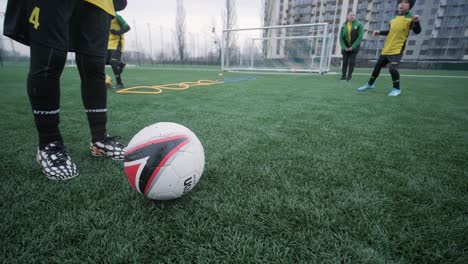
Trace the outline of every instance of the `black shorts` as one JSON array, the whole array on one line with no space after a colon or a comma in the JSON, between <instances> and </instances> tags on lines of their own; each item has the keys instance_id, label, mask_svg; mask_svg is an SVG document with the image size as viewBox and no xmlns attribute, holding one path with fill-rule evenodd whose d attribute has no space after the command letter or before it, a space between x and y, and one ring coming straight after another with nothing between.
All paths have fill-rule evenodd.
<instances>
[{"instance_id":1,"label":"black shorts","mask_svg":"<svg viewBox=\"0 0 468 264\"><path fill-rule=\"evenodd\" d=\"M377 63L383 66L385 66L389 63L396 65L398 65L400 62L402 58L402 55L400 54L396 54L398 55L380 55L380 57L378 59Z\"/></svg>"},{"instance_id":2,"label":"black shorts","mask_svg":"<svg viewBox=\"0 0 468 264\"><path fill-rule=\"evenodd\" d=\"M4 23L4 35L28 46L32 42L44 45L48 47L64 51L72 51L91 55L106 56L108 38L110 26L111 16L107 13L94 5L82 0L9 0L7 6Z\"/></svg>"},{"instance_id":3,"label":"black shorts","mask_svg":"<svg viewBox=\"0 0 468 264\"><path fill-rule=\"evenodd\" d=\"M117 61L119 62L121 61L122 53L120 50L107 50L106 63L108 65L110 65L111 60Z\"/></svg>"}]
</instances>

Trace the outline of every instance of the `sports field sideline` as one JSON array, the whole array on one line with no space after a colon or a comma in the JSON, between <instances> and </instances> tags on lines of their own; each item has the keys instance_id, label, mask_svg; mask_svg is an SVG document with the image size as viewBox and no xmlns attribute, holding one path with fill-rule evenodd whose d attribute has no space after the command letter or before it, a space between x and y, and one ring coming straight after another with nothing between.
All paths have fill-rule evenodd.
<instances>
[{"instance_id":1,"label":"sports field sideline","mask_svg":"<svg viewBox=\"0 0 468 264\"><path fill-rule=\"evenodd\" d=\"M151 202L135 192L128 183L120 162L92 158L89 149L89 132L80 97L79 77L75 67L66 68L61 82L61 131L70 154L80 170L80 176L67 182L50 181L43 176L34 158L37 140L26 90L27 66L0 67L1 93L0 104L1 129L4 139L0 163L2 174L0 185L0 258L4 263L68 262L145 263L153 262L308 263L467 263L468 187L468 73L460 71L401 70L402 96L389 98L391 80L384 70L373 91L357 92L357 88L368 80L371 69L357 69L351 82L338 81L339 75L235 73L224 73L224 79L254 75L256 79L191 88L183 91L165 91L156 95L120 94L108 90L109 132L121 136L126 143L142 128L153 123L166 121L179 123L191 129L203 143L206 157L205 171L198 185L186 196L171 202ZM184 69L127 67L124 80L126 86L154 85L218 79L219 69L209 67Z\"/></svg>"}]
</instances>

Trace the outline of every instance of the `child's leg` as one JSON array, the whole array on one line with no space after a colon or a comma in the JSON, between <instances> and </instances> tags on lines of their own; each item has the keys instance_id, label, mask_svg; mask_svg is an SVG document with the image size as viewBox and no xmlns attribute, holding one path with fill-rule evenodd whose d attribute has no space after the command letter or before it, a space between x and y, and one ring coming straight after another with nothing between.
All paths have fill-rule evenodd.
<instances>
[{"instance_id":1,"label":"child's leg","mask_svg":"<svg viewBox=\"0 0 468 264\"><path fill-rule=\"evenodd\" d=\"M391 55L393 56L388 56L388 61L389 59L390 63L389 71L391 75L393 83L393 88L400 89L400 75L398 69L398 67L402 57L402 55Z\"/></svg>"},{"instance_id":2,"label":"child's leg","mask_svg":"<svg viewBox=\"0 0 468 264\"><path fill-rule=\"evenodd\" d=\"M100 56L93 56L76 52L76 61L81 79L81 95L84 107L87 115L92 137L92 141L98 141L106 137L107 133L106 131L107 115L107 93L105 85L105 58Z\"/></svg>"},{"instance_id":3,"label":"child's leg","mask_svg":"<svg viewBox=\"0 0 468 264\"><path fill-rule=\"evenodd\" d=\"M390 73L392 78L393 84L393 88L400 89L400 77L398 69L398 65L400 65L396 62L392 62L390 65L389 70Z\"/></svg>"},{"instance_id":4,"label":"child's leg","mask_svg":"<svg viewBox=\"0 0 468 264\"><path fill-rule=\"evenodd\" d=\"M381 55L378 60L376 64L372 73L372 75L368 82L369 86L373 85L378 76L379 76L381 69L387 65L389 61L388 60L386 56Z\"/></svg>"},{"instance_id":5,"label":"child's leg","mask_svg":"<svg viewBox=\"0 0 468 264\"><path fill-rule=\"evenodd\" d=\"M112 50L111 54L110 63L112 69L116 79L117 83L118 84L122 84L121 76L122 70L122 66L121 68L122 63L121 62L121 58L122 54L120 50Z\"/></svg>"},{"instance_id":6,"label":"child's leg","mask_svg":"<svg viewBox=\"0 0 468 264\"><path fill-rule=\"evenodd\" d=\"M82 100L87 116L93 142L101 140L107 136L106 126L107 120L107 94L105 82L105 66L107 50L107 46L111 17L101 9L94 5L81 0L72 18L72 30L71 34L72 40L72 45L76 54L76 61L81 81L81 94Z\"/></svg>"},{"instance_id":7,"label":"child's leg","mask_svg":"<svg viewBox=\"0 0 468 264\"><path fill-rule=\"evenodd\" d=\"M30 59L30 69L28 77L27 86L28 94L33 112L36 126L39 136L39 148L42 149L47 145L55 141L63 141L59 129L60 95L60 77L66 61L67 52L44 46L35 42L31 42L30 47L31 54Z\"/></svg>"}]
</instances>

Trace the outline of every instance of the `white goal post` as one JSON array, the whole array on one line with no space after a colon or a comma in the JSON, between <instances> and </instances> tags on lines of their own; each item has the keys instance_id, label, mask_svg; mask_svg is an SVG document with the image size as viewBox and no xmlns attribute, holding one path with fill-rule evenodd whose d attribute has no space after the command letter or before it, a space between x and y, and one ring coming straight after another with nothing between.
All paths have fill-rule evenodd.
<instances>
[{"instance_id":1,"label":"white goal post","mask_svg":"<svg viewBox=\"0 0 468 264\"><path fill-rule=\"evenodd\" d=\"M329 71L330 67L333 43L333 35L328 32L329 27L328 23L315 23L311 24L305 24L237 29L229 29L223 30L223 35L221 39L221 67L223 71L267 71L290 72L308 72L325 73Z\"/></svg>"}]
</instances>

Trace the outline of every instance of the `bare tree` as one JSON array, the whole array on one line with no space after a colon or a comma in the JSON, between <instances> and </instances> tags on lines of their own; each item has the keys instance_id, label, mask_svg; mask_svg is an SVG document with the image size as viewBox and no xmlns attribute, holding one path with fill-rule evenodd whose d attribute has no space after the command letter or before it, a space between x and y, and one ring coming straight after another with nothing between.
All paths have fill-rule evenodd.
<instances>
[{"instance_id":1,"label":"bare tree","mask_svg":"<svg viewBox=\"0 0 468 264\"><path fill-rule=\"evenodd\" d=\"M223 25L224 29L232 29L236 26L237 22L237 14L235 5L235 0L226 0L225 5L225 9L223 12ZM236 38L234 32L227 32L224 36L224 41L226 62L226 66L229 66L231 61L234 59L236 48Z\"/></svg>"},{"instance_id":2,"label":"bare tree","mask_svg":"<svg viewBox=\"0 0 468 264\"><path fill-rule=\"evenodd\" d=\"M211 31L213 44L216 50L214 53L216 54L217 59L217 63L220 63L221 59L221 48L222 50L221 41L221 37L219 34L219 33L216 28L217 28L217 24L214 18L213 16L211 21L212 25L212 29ZM222 31L221 32L222 34Z\"/></svg>"},{"instance_id":3,"label":"bare tree","mask_svg":"<svg viewBox=\"0 0 468 264\"><path fill-rule=\"evenodd\" d=\"M185 14L185 10L183 6L183 0L177 0L176 21L176 42L178 54L181 61L182 62L184 62L186 58L185 42L186 36L186 26L185 19L186 15Z\"/></svg>"}]
</instances>

